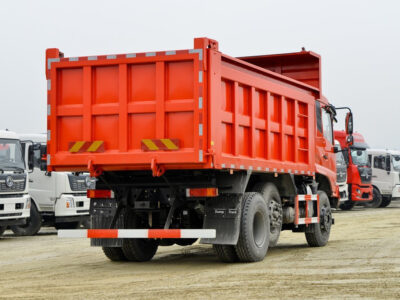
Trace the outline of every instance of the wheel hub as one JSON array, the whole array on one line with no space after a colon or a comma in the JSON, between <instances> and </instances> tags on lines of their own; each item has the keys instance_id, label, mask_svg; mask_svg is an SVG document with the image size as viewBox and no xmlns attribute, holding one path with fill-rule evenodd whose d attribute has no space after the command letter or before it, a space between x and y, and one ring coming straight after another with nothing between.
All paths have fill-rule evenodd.
<instances>
[{"instance_id":1,"label":"wheel hub","mask_svg":"<svg viewBox=\"0 0 400 300\"><path fill-rule=\"evenodd\" d=\"M327 231L330 229L332 217L330 210L325 207L322 207L321 212L320 220L321 228Z\"/></svg>"}]
</instances>

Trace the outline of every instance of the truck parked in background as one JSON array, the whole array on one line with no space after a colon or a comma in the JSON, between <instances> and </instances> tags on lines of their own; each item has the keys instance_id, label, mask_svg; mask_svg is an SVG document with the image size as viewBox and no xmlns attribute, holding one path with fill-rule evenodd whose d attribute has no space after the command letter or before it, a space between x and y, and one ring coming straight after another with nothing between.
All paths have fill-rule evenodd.
<instances>
[{"instance_id":1,"label":"truck parked in background","mask_svg":"<svg viewBox=\"0 0 400 300\"><path fill-rule=\"evenodd\" d=\"M234 58L220 52L216 41L206 38L195 38L194 49L67 58L56 48L46 50L46 72L48 92L48 122L47 161L48 171L88 171L97 178L96 189L87 191L91 201L91 230L59 230L59 237L89 237L93 246L102 246L105 254L111 260L147 261L153 257L159 246L177 245L190 245L200 238L202 243L212 244L221 261L259 261L265 257L268 247L276 245L281 230L303 232L309 245L313 247L325 246L328 242L333 221L330 202L338 198L333 131L334 108L321 93L321 56L309 51L295 53Z\"/></svg>"},{"instance_id":2,"label":"truck parked in background","mask_svg":"<svg viewBox=\"0 0 400 300\"><path fill-rule=\"evenodd\" d=\"M373 200L371 204L372 207L385 207L389 205L392 200L396 200L400 198L400 151L377 149L368 149L367 151L372 170Z\"/></svg>"},{"instance_id":3,"label":"truck parked in background","mask_svg":"<svg viewBox=\"0 0 400 300\"><path fill-rule=\"evenodd\" d=\"M343 150L344 157L347 163L347 173L348 195L348 200L341 203L340 208L344 210L349 210L353 208L356 203L364 203L372 201L372 187L371 183L372 177L372 170L368 158L367 150L368 146L363 137L360 133L354 133L353 138L352 145L348 146L348 134L344 131L335 131L334 133L336 141L338 140Z\"/></svg>"},{"instance_id":4,"label":"truck parked in background","mask_svg":"<svg viewBox=\"0 0 400 300\"><path fill-rule=\"evenodd\" d=\"M347 163L345 159L339 142L335 140L335 145L337 148L336 159L337 181L337 185L339 189L339 195L340 195L338 204L336 205L339 206L341 201L342 202L348 201L348 195L347 174Z\"/></svg>"},{"instance_id":5,"label":"truck parked in background","mask_svg":"<svg viewBox=\"0 0 400 300\"><path fill-rule=\"evenodd\" d=\"M22 153L22 149L19 137L16 133L6 130L0 130L0 235L2 235L8 226L25 225L30 215L30 211L31 201L28 192L29 183L28 182L28 173L25 167L25 162Z\"/></svg>"},{"instance_id":6,"label":"truck parked in background","mask_svg":"<svg viewBox=\"0 0 400 300\"><path fill-rule=\"evenodd\" d=\"M20 134L25 152L25 157L33 147L34 158L33 171L30 175L29 193L32 199L31 216L27 224L20 226L14 226L13 231L19 235L34 235L39 231L42 226L53 226L57 229L78 228L81 224L89 222L89 200L86 195L86 191L93 183L88 174L74 174L70 172L51 172L43 171L39 168L42 161L41 152L45 152L47 139L46 134Z\"/></svg>"}]
</instances>

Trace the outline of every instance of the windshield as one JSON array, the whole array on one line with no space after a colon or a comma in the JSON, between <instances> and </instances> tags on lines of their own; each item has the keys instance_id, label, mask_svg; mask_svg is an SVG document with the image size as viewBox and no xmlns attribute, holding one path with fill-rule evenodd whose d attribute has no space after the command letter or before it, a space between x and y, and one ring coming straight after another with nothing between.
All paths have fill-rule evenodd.
<instances>
[{"instance_id":1,"label":"windshield","mask_svg":"<svg viewBox=\"0 0 400 300\"><path fill-rule=\"evenodd\" d=\"M400 172L400 155L392 155L392 161L393 167L395 170Z\"/></svg>"},{"instance_id":2,"label":"windshield","mask_svg":"<svg viewBox=\"0 0 400 300\"><path fill-rule=\"evenodd\" d=\"M338 152L337 154L336 152L336 164L339 165L345 165L346 163L342 152Z\"/></svg>"},{"instance_id":3,"label":"windshield","mask_svg":"<svg viewBox=\"0 0 400 300\"><path fill-rule=\"evenodd\" d=\"M368 156L366 149L355 148L351 148L351 154L352 160L355 165L362 166L367 166L369 165Z\"/></svg>"},{"instance_id":4,"label":"windshield","mask_svg":"<svg viewBox=\"0 0 400 300\"><path fill-rule=\"evenodd\" d=\"M22 148L19 140L7 139L0 139L0 169L5 170L25 169L25 166L22 154Z\"/></svg>"}]
</instances>

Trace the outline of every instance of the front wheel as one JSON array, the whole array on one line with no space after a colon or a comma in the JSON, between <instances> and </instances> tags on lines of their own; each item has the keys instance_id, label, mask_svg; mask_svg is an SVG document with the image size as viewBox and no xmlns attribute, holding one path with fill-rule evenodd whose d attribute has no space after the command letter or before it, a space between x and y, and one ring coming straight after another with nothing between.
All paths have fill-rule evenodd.
<instances>
[{"instance_id":1,"label":"front wheel","mask_svg":"<svg viewBox=\"0 0 400 300\"><path fill-rule=\"evenodd\" d=\"M269 209L261 193L249 192L244 194L243 199L241 223L240 228L239 239L235 249L240 261L245 262L254 262L263 260L266 255L269 244L270 227L269 216Z\"/></svg>"},{"instance_id":2,"label":"front wheel","mask_svg":"<svg viewBox=\"0 0 400 300\"><path fill-rule=\"evenodd\" d=\"M5 231L7 227L5 226L0 226L0 236L2 236Z\"/></svg>"},{"instance_id":3,"label":"front wheel","mask_svg":"<svg viewBox=\"0 0 400 300\"><path fill-rule=\"evenodd\" d=\"M382 197L382 201L379 207L383 208L388 206L391 202L392 201L392 197L390 196L386 196L388 197Z\"/></svg>"},{"instance_id":4,"label":"front wheel","mask_svg":"<svg viewBox=\"0 0 400 300\"><path fill-rule=\"evenodd\" d=\"M355 203L351 200L348 200L343 202L339 205L339 208L342 210L350 210L354 207Z\"/></svg>"},{"instance_id":5,"label":"front wheel","mask_svg":"<svg viewBox=\"0 0 400 300\"><path fill-rule=\"evenodd\" d=\"M34 202L32 201L31 203L30 216L27 221L28 222L24 225L16 225L10 226L11 230L13 231L15 235L20 236L31 236L36 235L39 231L42 225L42 217L36 206Z\"/></svg>"},{"instance_id":6,"label":"front wheel","mask_svg":"<svg viewBox=\"0 0 400 300\"><path fill-rule=\"evenodd\" d=\"M368 208L377 208L381 206L382 200L382 196L378 189L375 187L373 187L373 197L372 201L365 203L365 205L364 206Z\"/></svg>"},{"instance_id":7,"label":"front wheel","mask_svg":"<svg viewBox=\"0 0 400 300\"><path fill-rule=\"evenodd\" d=\"M311 247L318 247L325 246L329 239L332 222L332 213L328 196L324 191L318 191L319 198L320 222L313 224L309 224L306 228L305 234L307 242Z\"/></svg>"}]
</instances>

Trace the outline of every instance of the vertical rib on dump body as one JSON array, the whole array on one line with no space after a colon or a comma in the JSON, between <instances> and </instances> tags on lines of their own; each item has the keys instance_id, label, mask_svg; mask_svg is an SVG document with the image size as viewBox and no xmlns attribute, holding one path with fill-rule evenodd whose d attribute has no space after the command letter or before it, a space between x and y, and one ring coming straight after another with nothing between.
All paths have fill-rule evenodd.
<instances>
[{"instance_id":1,"label":"vertical rib on dump body","mask_svg":"<svg viewBox=\"0 0 400 300\"><path fill-rule=\"evenodd\" d=\"M48 163L50 170L84 170L95 167L102 170L149 170L156 164L168 169L251 169L258 171L315 174L315 150L314 146L315 130L315 100L320 97L319 56L309 52L300 52L297 57L308 57L318 68L310 70L308 64L296 68L291 72L274 69L249 58L237 59L220 53L216 42L205 38L199 38L194 40L194 49L183 50L65 58L58 49L47 49L46 73L48 81ZM268 63L264 55L265 64L278 63L270 57ZM293 65L282 65L285 70L293 69ZM302 74L308 74L302 83Z\"/></svg>"}]
</instances>

